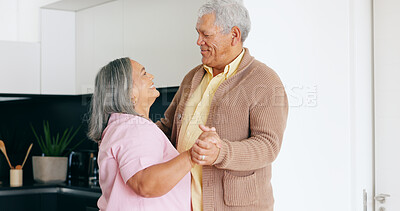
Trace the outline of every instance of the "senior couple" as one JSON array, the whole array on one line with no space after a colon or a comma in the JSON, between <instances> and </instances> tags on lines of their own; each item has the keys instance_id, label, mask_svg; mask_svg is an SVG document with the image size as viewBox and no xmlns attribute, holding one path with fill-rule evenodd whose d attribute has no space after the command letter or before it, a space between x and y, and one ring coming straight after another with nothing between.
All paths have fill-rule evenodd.
<instances>
[{"instance_id":1,"label":"senior couple","mask_svg":"<svg viewBox=\"0 0 400 211\"><path fill-rule=\"evenodd\" d=\"M248 49L242 46L250 30L250 21L247 9L235 0L212 0L200 7L196 29L198 33L197 45L201 48L202 64L192 69L184 78L172 102L165 113L165 117L155 123L149 120L149 109L159 94L152 83L153 77L139 62L126 58L117 59L104 66L97 75L92 100L91 115L88 134L91 139L99 143L99 155L100 183L102 194L98 202L99 210L143 210L156 211L160 210L183 211L220 210L273 211L273 199L271 183L271 164L279 153L288 113L288 102L283 86L278 76L273 70L251 56Z\"/></svg>"}]
</instances>

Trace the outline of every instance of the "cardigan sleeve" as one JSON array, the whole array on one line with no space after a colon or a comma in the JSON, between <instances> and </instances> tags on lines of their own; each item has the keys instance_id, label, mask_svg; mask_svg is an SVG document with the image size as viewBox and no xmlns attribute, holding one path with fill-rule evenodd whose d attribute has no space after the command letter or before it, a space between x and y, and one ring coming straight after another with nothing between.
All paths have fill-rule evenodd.
<instances>
[{"instance_id":1,"label":"cardigan sleeve","mask_svg":"<svg viewBox=\"0 0 400 211\"><path fill-rule=\"evenodd\" d=\"M181 96L181 87L179 87L171 103L164 113L164 118L162 118L158 121L156 123L157 126L161 129L175 147L176 144L176 140L173 140L171 139L172 129L174 123L174 119L175 115Z\"/></svg>"},{"instance_id":2,"label":"cardigan sleeve","mask_svg":"<svg viewBox=\"0 0 400 211\"><path fill-rule=\"evenodd\" d=\"M219 155L213 165L218 168L240 171L245 171L259 169L271 164L276 158L280 150L288 114L288 105L287 96L279 79L279 84L273 85L274 89L264 93L264 97L252 106L249 111L249 138L238 141L230 141L226 139L222 139L223 143ZM235 130L235 127L233 123L231 130Z\"/></svg>"}]
</instances>

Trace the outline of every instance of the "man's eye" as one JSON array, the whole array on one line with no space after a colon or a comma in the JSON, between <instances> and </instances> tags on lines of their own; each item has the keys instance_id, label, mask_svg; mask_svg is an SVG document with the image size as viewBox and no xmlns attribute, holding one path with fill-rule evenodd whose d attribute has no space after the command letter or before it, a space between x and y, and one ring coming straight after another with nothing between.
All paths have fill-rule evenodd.
<instances>
[{"instance_id":1,"label":"man's eye","mask_svg":"<svg viewBox=\"0 0 400 211\"><path fill-rule=\"evenodd\" d=\"M147 72L144 72L144 75L147 75Z\"/></svg>"}]
</instances>

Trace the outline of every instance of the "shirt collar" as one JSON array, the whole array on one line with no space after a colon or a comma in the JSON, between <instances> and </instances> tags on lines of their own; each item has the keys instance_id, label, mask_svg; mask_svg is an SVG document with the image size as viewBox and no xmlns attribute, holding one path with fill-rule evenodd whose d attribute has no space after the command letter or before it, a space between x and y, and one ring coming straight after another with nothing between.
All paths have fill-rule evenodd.
<instances>
[{"instance_id":1,"label":"shirt collar","mask_svg":"<svg viewBox=\"0 0 400 211\"><path fill-rule=\"evenodd\" d=\"M235 71L238 67L244 54L244 50L243 48L241 52L232 62L225 66L223 74L224 74L225 78L227 78L235 72ZM213 77L213 68L206 65L203 65L204 68L209 75Z\"/></svg>"}]
</instances>

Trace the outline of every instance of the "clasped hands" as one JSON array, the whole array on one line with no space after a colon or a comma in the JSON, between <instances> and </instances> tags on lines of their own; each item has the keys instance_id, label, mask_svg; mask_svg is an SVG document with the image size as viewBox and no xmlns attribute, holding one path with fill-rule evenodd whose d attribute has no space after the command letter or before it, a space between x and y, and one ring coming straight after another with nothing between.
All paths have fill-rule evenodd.
<instances>
[{"instance_id":1,"label":"clasped hands","mask_svg":"<svg viewBox=\"0 0 400 211\"><path fill-rule=\"evenodd\" d=\"M215 161L217 158L219 154L221 146L221 142L222 142L214 127L210 128L206 126L202 125L199 125L199 128L203 131L202 133L198 138L190 150L191 158L193 164L204 165L212 165Z\"/></svg>"}]
</instances>

